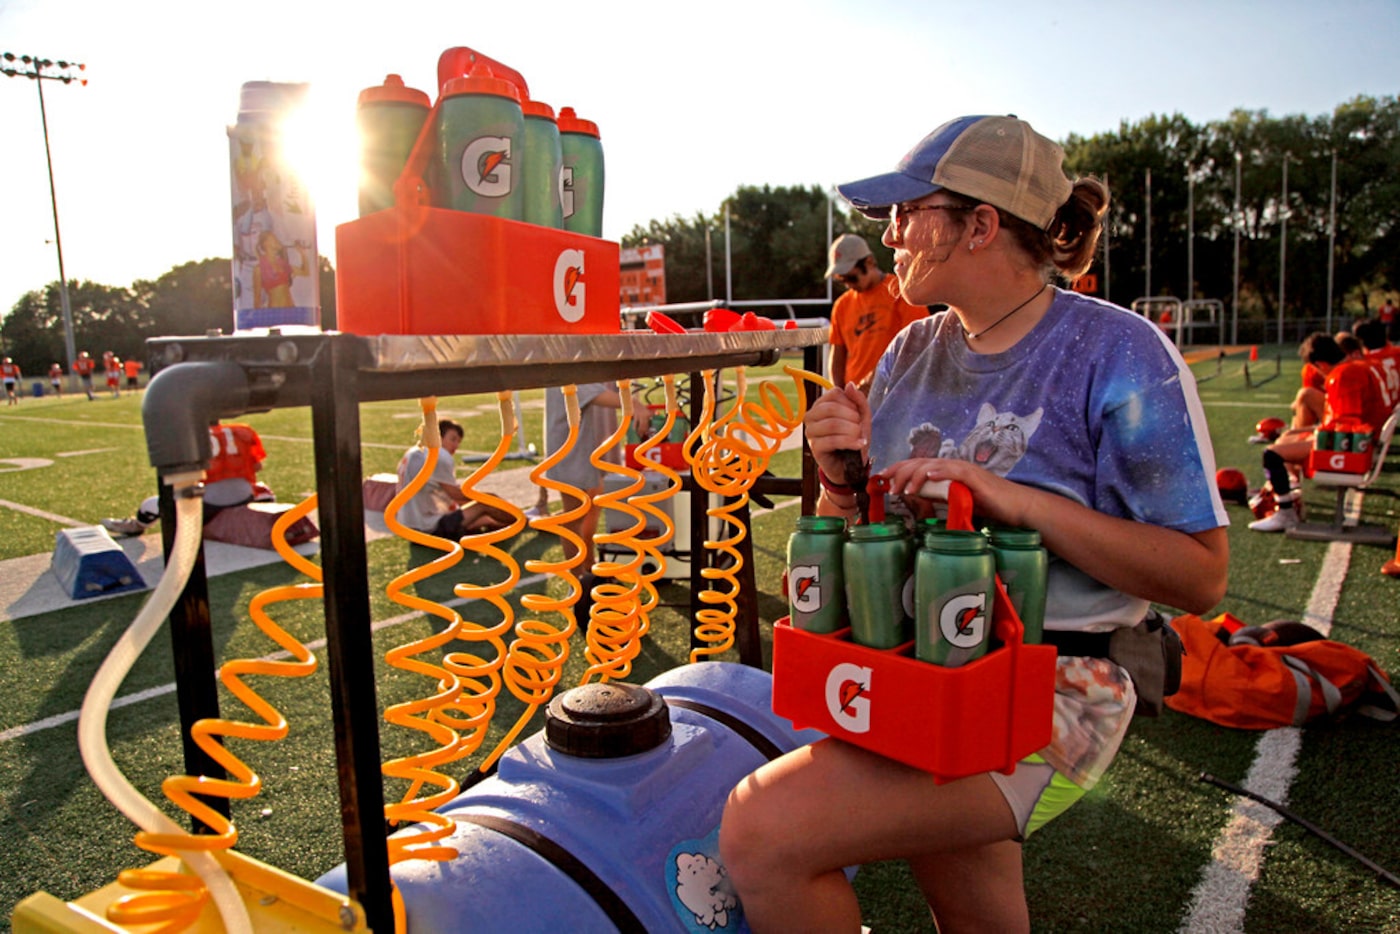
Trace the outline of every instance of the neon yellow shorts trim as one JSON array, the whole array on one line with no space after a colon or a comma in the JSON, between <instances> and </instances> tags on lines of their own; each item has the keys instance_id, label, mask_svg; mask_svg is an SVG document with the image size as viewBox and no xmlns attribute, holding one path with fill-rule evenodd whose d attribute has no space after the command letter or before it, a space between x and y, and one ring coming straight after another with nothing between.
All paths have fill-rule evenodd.
<instances>
[{"instance_id":1,"label":"neon yellow shorts trim","mask_svg":"<svg viewBox=\"0 0 1400 934\"><path fill-rule=\"evenodd\" d=\"M989 774L1012 809L1022 840L1053 819L1066 811L1084 795L1086 791L1058 772L1037 753L1022 759L1012 774L1006 775L996 772Z\"/></svg>"}]
</instances>

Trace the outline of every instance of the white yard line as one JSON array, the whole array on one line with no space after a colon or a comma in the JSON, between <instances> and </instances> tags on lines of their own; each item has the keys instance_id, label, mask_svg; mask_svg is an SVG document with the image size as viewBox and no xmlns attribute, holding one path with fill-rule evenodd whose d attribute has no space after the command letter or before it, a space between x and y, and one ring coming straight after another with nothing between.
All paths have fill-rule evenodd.
<instances>
[{"instance_id":1,"label":"white yard line","mask_svg":"<svg viewBox=\"0 0 1400 934\"><path fill-rule=\"evenodd\" d=\"M71 527L81 527L91 525L91 523L64 516L6 500L0 499L0 508L5 508Z\"/></svg>"},{"instance_id":2,"label":"white yard line","mask_svg":"<svg viewBox=\"0 0 1400 934\"><path fill-rule=\"evenodd\" d=\"M1252 885L1258 879L1274 827L1283 820L1276 811L1247 798L1236 797L1232 808L1234 816L1223 828L1212 849L1213 858L1193 892L1192 903L1180 930L1194 934L1231 934L1244 931L1244 919ZM1297 770L1296 762L1302 739L1301 730L1289 727L1266 731L1260 738L1254 759L1242 787L1284 805ZM1336 541L1330 544L1307 607L1304 622L1326 636L1330 634L1333 616L1351 559L1352 545Z\"/></svg>"}]
</instances>

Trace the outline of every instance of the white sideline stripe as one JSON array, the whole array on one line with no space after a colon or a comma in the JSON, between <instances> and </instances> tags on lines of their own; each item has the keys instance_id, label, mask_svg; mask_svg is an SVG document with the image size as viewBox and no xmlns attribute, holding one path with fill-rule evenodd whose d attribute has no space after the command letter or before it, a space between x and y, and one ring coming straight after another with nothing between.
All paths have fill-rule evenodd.
<instances>
[{"instance_id":1,"label":"white sideline stripe","mask_svg":"<svg viewBox=\"0 0 1400 934\"><path fill-rule=\"evenodd\" d=\"M5 508L71 527L83 527L93 524L87 522L64 516L6 500L0 499L0 507Z\"/></svg>"},{"instance_id":2,"label":"white sideline stripe","mask_svg":"<svg viewBox=\"0 0 1400 934\"><path fill-rule=\"evenodd\" d=\"M30 735L75 721L79 718L79 711L71 711L0 732L0 743ZM111 710L164 696L174 692L176 687L174 683L167 683L135 693L115 698L111 705ZM371 624L371 632L375 632L414 620L427 614L423 611L412 611ZM259 661L272 661L293 658L292 653L282 650L263 657ZM531 585L545 580L546 575L539 574L519 579L517 587ZM476 601L461 597L442 602L444 607L453 607ZM309 651L316 651L325 647L327 640L323 638L304 644Z\"/></svg>"},{"instance_id":3,"label":"white sideline stripe","mask_svg":"<svg viewBox=\"0 0 1400 934\"><path fill-rule=\"evenodd\" d=\"M1195 934L1236 934L1244 931L1244 919L1252 884L1257 881L1273 830L1283 819L1276 811L1245 797L1237 797L1232 806L1234 816L1223 828L1212 849L1213 858L1193 892L1191 907L1179 931ZM1286 806L1290 785L1296 776L1296 762L1302 739L1301 730L1290 727L1267 731L1259 739L1255 758L1243 782L1243 788ZM1330 543L1302 621L1328 637L1341 588L1348 570L1352 547L1349 543Z\"/></svg>"}]
</instances>

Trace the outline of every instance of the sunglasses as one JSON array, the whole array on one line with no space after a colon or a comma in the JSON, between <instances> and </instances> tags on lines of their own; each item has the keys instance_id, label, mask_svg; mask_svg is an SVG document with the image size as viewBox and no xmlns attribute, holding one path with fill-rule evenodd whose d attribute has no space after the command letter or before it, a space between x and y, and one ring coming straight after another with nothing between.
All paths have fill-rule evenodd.
<instances>
[{"instance_id":1,"label":"sunglasses","mask_svg":"<svg viewBox=\"0 0 1400 934\"><path fill-rule=\"evenodd\" d=\"M866 259L862 257L848 273L832 277L847 287L856 283L865 270Z\"/></svg>"},{"instance_id":2,"label":"sunglasses","mask_svg":"<svg viewBox=\"0 0 1400 934\"><path fill-rule=\"evenodd\" d=\"M904 221L908 219L909 215L922 211L934 211L938 210L951 211L969 211L974 210L974 206L946 203L918 205L895 204L890 206L888 218L890 225L897 231L902 229Z\"/></svg>"}]
</instances>

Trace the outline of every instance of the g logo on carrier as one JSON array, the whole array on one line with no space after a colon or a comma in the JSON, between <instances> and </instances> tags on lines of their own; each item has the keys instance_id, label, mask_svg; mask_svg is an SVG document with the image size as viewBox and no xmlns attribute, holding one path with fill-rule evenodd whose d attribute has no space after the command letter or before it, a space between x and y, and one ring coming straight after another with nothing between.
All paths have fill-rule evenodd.
<instances>
[{"instance_id":1,"label":"g logo on carrier","mask_svg":"<svg viewBox=\"0 0 1400 934\"><path fill-rule=\"evenodd\" d=\"M584 252L579 250L564 250L559 255L555 264L553 285L554 299L557 312L567 323L576 323L584 317L585 309Z\"/></svg>"},{"instance_id":2,"label":"g logo on carrier","mask_svg":"<svg viewBox=\"0 0 1400 934\"><path fill-rule=\"evenodd\" d=\"M940 609L938 624L941 636L956 648L972 648L978 646L983 640L986 627L986 594L980 592L953 596Z\"/></svg>"},{"instance_id":3,"label":"g logo on carrier","mask_svg":"<svg viewBox=\"0 0 1400 934\"><path fill-rule=\"evenodd\" d=\"M825 697L828 710L837 725L852 733L864 733L870 730L870 693L872 669L849 663L839 663L831 669L826 680Z\"/></svg>"},{"instance_id":4,"label":"g logo on carrier","mask_svg":"<svg viewBox=\"0 0 1400 934\"><path fill-rule=\"evenodd\" d=\"M464 149L461 161L461 173L464 184L474 193L483 197L504 197L510 194L512 189L511 138L484 136L472 140Z\"/></svg>"},{"instance_id":5,"label":"g logo on carrier","mask_svg":"<svg viewBox=\"0 0 1400 934\"><path fill-rule=\"evenodd\" d=\"M788 575L789 601L795 611L807 614L819 613L823 605L822 592L820 580L820 568L816 565L799 565L791 568Z\"/></svg>"}]
</instances>

